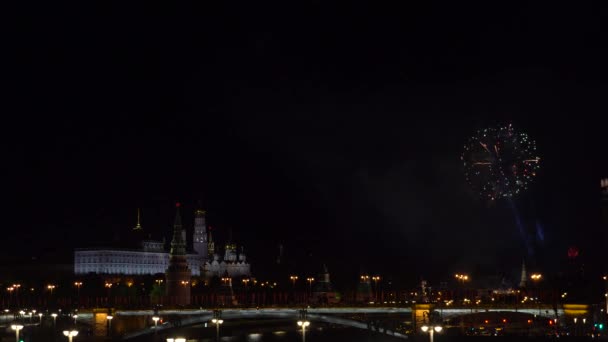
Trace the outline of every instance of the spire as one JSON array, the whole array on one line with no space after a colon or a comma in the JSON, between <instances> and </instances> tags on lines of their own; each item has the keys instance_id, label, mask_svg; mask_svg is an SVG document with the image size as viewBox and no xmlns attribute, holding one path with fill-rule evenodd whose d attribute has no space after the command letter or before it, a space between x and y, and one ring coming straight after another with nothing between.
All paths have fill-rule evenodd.
<instances>
[{"instance_id":1,"label":"spire","mask_svg":"<svg viewBox=\"0 0 608 342\"><path fill-rule=\"evenodd\" d=\"M181 217L179 209L181 205L178 201L176 204L176 215L174 223L174 229L177 229L178 226L181 231L182 226L181 221Z\"/></svg>"},{"instance_id":2,"label":"spire","mask_svg":"<svg viewBox=\"0 0 608 342\"><path fill-rule=\"evenodd\" d=\"M134 226L133 230L141 230L143 229L140 223L140 208L138 208L137 211L137 223L135 227Z\"/></svg>"},{"instance_id":3,"label":"spire","mask_svg":"<svg viewBox=\"0 0 608 342\"><path fill-rule=\"evenodd\" d=\"M212 235L212 228L213 227L209 226L208 237L208 253L211 258L213 258L213 256L215 253L215 246Z\"/></svg>"},{"instance_id":4,"label":"spire","mask_svg":"<svg viewBox=\"0 0 608 342\"><path fill-rule=\"evenodd\" d=\"M176 205L176 215L174 223L173 238L171 243L171 247L170 254L173 255L186 255L186 242L184 239L183 231L181 223L181 217L179 209L180 207L179 201Z\"/></svg>"},{"instance_id":5,"label":"spire","mask_svg":"<svg viewBox=\"0 0 608 342\"><path fill-rule=\"evenodd\" d=\"M526 260L522 261L522 266L520 280L519 287L523 288L526 287L527 277L525 262L525 261Z\"/></svg>"},{"instance_id":6,"label":"spire","mask_svg":"<svg viewBox=\"0 0 608 342\"><path fill-rule=\"evenodd\" d=\"M206 213L206 212L203 208L202 201L199 200L197 203L197 208L195 210L195 214L200 216L201 215L205 215Z\"/></svg>"}]
</instances>

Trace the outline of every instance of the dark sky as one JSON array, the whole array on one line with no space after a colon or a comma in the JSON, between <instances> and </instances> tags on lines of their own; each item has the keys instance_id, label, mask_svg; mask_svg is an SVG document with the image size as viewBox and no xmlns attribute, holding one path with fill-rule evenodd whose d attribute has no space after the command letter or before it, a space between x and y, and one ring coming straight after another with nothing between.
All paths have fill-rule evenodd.
<instances>
[{"instance_id":1,"label":"dark sky","mask_svg":"<svg viewBox=\"0 0 608 342\"><path fill-rule=\"evenodd\" d=\"M109 244L118 233L134 226L136 207L143 208L144 227L154 234L169 236L174 201L184 202L186 223L197 200L205 201L211 223L225 238L230 228L236 242L244 242L258 270L273 257L281 240L297 264L325 261L339 273L356 272L362 264L373 272L414 280L422 276L438 279L458 271L487 273L510 272L525 258L538 269L558 269L569 246L578 246L589 263L595 264L606 239L599 223L599 178L608 176L607 129L608 31L604 8L547 6L465 7L461 4L423 7L388 7L356 4L330 5L324 1L298 6L225 3L225 7L176 4L41 3L38 7L16 8L8 23L10 35L3 49L9 57L3 64L2 139L5 151L3 199L6 212L0 248L2 255L70 257L72 248ZM464 144L477 129L510 122L535 139L542 159L541 172L529 191L514 201L535 247L533 256L527 253L507 202L484 203L467 187L459 158ZM540 226L545 239L534 238Z\"/></svg>"}]
</instances>

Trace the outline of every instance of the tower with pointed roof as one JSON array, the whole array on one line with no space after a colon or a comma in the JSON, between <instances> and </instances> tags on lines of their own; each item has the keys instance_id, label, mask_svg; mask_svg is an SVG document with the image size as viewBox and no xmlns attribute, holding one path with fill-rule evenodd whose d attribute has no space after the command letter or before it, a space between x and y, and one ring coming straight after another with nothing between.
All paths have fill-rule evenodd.
<instances>
[{"instance_id":1,"label":"tower with pointed roof","mask_svg":"<svg viewBox=\"0 0 608 342\"><path fill-rule=\"evenodd\" d=\"M326 265L327 264L323 264L322 272L318 276L318 280L315 284L312 290L312 299L313 303L322 304L334 304L338 302L336 295L330 280L330 274Z\"/></svg>"},{"instance_id":2,"label":"tower with pointed roof","mask_svg":"<svg viewBox=\"0 0 608 342\"><path fill-rule=\"evenodd\" d=\"M203 209L199 208L195 210L195 217L193 237L193 248L196 253L201 257L203 263L208 260L208 246L207 237L206 220L205 215L206 213Z\"/></svg>"},{"instance_id":3,"label":"tower with pointed roof","mask_svg":"<svg viewBox=\"0 0 608 342\"><path fill-rule=\"evenodd\" d=\"M522 267L521 272L519 286L520 288L524 288L526 287L527 279L527 274L526 270L525 261L522 262Z\"/></svg>"},{"instance_id":4,"label":"tower with pointed roof","mask_svg":"<svg viewBox=\"0 0 608 342\"><path fill-rule=\"evenodd\" d=\"M208 235L208 240L207 247L208 245L207 251L208 249L208 258L209 260L213 260L215 252L215 244L213 240L212 232L212 228L210 225Z\"/></svg>"},{"instance_id":5,"label":"tower with pointed roof","mask_svg":"<svg viewBox=\"0 0 608 342\"><path fill-rule=\"evenodd\" d=\"M188 266L186 255L186 242L184 238L184 230L182 226L179 208L180 204L176 203L176 213L173 232L173 238L171 242L169 265L166 272L166 294L170 303L178 305L189 305L191 301L190 292L191 271Z\"/></svg>"}]
</instances>

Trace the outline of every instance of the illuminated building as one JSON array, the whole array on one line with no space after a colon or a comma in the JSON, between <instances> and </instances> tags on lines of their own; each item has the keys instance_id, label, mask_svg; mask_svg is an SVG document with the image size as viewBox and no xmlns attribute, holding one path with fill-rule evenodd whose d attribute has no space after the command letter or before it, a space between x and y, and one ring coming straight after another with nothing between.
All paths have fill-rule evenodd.
<instances>
[{"instance_id":1,"label":"illuminated building","mask_svg":"<svg viewBox=\"0 0 608 342\"><path fill-rule=\"evenodd\" d=\"M139 248L121 248L117 247L89 248L79 248L74 251L74 273L80 275L92 273L97 274L136 275L151 275L165 273L169 266L170 254L165 249L165 240L139 239ZM230 277L250 276L250 266L241 246L241 253L237 253L237 248L235 244L231 243L226 244L224 255L220 256L211 235L211 227L207 233L205 210L197 209L195 213L193 239L193 252L184 254L192 276L203 276L204 278L219 277L227 272ZM137 225L131 232L138 236L143 236L144 229L140 221L140 213L138 209ZM186 230L180 229L181 240L186 241Z\"/></svg>"},{"instance_id":2,"label":"illuminated building","mask_svg":"<svg viewBox=\"0 0 608 342\"><path fill-rule=\"evenodd\" d=\"M219 277L227 273L231 277L250 276L250 265L247 261L242 246L241 249L241 253L237 253L237 245L229 242L225 246L223 259L219 254L215 253L209 256L213 259L202 264L202 275L204 278Z\"/></svg>"},{"instance_id":3,"label":"illuminated building","mask_svg":"<svg viewBox=\"0 0 608 342\"><path fill-rule=\"evenodd\" d=\"M193 248L196 253L201 256L204 256L205 261L208 254L208 247L206 227L205 211L199 208L200 209L195 210L195 218L193 238Z\"/></svg>"}]
</instances>

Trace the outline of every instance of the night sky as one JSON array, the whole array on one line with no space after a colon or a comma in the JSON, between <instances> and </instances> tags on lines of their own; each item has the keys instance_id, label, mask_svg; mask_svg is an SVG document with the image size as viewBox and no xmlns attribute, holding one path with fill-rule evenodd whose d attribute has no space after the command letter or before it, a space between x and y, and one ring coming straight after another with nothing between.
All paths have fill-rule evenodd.
<instances>
[{"instance_id":1,"label":"night sky","mask_svg":"<svg viewBox=\"0 0 608 342\"><path fill-rule=\"evenodd\" d=\"M411 281L426 277L438 280L459 271L491 274L516 271L523 258L535 269L557 271L565 260L568 246L578 246L586 263L597 267L606 236L600 222L599 181L608 175L608 31L603 8L546 6L466 7L461 3L434 7L388 7L353 4L335 6L323 1L302 6L225 3L225 7L176 4L40 3L38 7L16 8L8 23L11 33L2 50L9 58L3 63L2 140L5 176L1 193L4 209L0 255L6 261L10 256L46 258L70 262L73 248L109 245L134 226L137 207L142 208L143 228L155 236L169 238L176 200L184 204L184 220L191 230L192 210L200 199L208 211L208 220L222 240L230 235L248 251L256 272L272 261L281 242L296 268L325 263L336 273L349 276L364 266L368 271ZM480 128L511 123L536 140L542 162L539 174L528 192L514 200L535 250L527 253L511 210L505 201L483 202L465 181L460 156L466 140Z\"/></svg>"}]
</instances>

